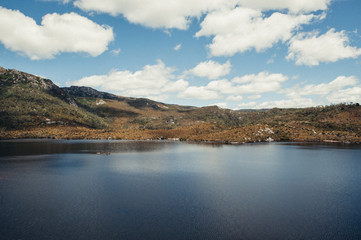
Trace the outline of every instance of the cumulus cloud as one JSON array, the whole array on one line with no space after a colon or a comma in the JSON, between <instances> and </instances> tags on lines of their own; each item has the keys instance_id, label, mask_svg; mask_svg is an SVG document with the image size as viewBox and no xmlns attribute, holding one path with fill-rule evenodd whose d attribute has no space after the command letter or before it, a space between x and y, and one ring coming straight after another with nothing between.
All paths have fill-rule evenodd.
<instances>
[{"instance_id":1,"label":"cumulus cloud","mask_svg":"<svg viewBox=\"0 0 361 240\"><path fill-rule=\"evenodd\" d=\"M216 106L220 108L227 108L227 103L225 102L218 102L220 103L215 103L208 106Z\"/></svg>"},{"instance_id":2,"label":"cumulus cloud","mask_svg":"<svg viewBox=\"0 0 361 240\"><path fill-rule=\"evenodd\" d=\"M312 95L326 95L331 93L332 92L340 90L344 88L345 87L354 86L358 83L358 79L354 76L340 76L328 83L314 84L305 85L305 86L287 90L287 96L294 98L294 97Z\"/></svg>"},{"instance_id":3,"label":"cumulus cloud","mask_svg":"<svg viewBox=\"0 0 361 240\"><path fill-rule=\"evenodd\" d=\"M349 103L347 102L361 103L361 87L359 86L355 87L346 89L340 90L334 93L327 97L327 100L331 103Z\"/></svg>"},{"instance_id":4,"label":"cumulus cloud","mask_svg":"<svg viewBox=\"0 0 361 240\"><path fill-rule=\"evenodd\" d=\"M314 66L319 65L321 61L327 63L330 62L335 62L341 59L352 58L356 58L361 55L361 48L358 48L350 46L350 42L348 37L344 31L336 32L335 29L331 29L326 33L319 36L319 32L305 33L301 33L297 35L290 40L290 44L287 59L290 60L295 60L297 65L303 65Z\"/></svg>"},{"instance_id":5,"label":"cumulus cloud","mask_svg":"<svg viewBox=\"0 0 361 240\"><path fill-rule=\"evenodd\" d=\"M340 76L328 83L314 84L310 84L300 87L301 86L283 90L279 87L277 92L285 94L285 99L268 101L258 103L254 101L250 102L240 103L237 107L242 108L250 107L258 109L279 107L277 108L302 108L333 103L352 102L361 102L361 88L358 83L358 79L354 76ZM246 75L236 80L239 82L246 82L250 81L249 79L255 78L256 75ZM255 99L261 96L256 94L248 97L248 99ZM320 96L315 102L314 96ZM286 78L286 76L280 75L282 76Z\"/></svg>"},{"instance_id":6,"label":"cumulus cloud","mask_svg":"<svg viewBox=\"0 0 361 240\"><path fill-rule=\"evenodd\" d=\"M186 74L191 74L200 77L206 77L210 79L214 79L227 75L231 70L232 65L231 65L230 61L225 62L227 63L221 64L220 63L210 60L208 61L199 63L197 66L192 69L187 71Z\"/></svg>"},{"instance_id":7,"label":"cumulus cloud","mask_svg":"<svg viewBox=\"0 0 361 240\"><path fill-rule=\"evenodd\" d=\"M173 1L165 0L154 0L150 1L146 0L105 0L101 1L97 0L75 0L74 5L85 11L92 11L106 13L115 16L122 15L130 22L154 28L175 28L183 30L187 29L192 18L199 17L203 14L213 10L225 7L233 7L237 2L233 0L171 0Z\"/></svg>"},{"instance_id":8,"label":"cumulus cloud","mask_svg":"<svg viewBox=\"0 0 361 240\"><path fill-rule=\"evenodd\" d=\"M315 103L311 98L295 98L291 99L288 99L272 101L266 101L256 105L255 108L261 109L276 108L300 108L311 107L317 105L316 101Z\"/></svg>"},{"instance_id":9,"label":"cumulus cloud","mask_svg":"<svg viewBox=\"0 0 361 240\"><path fill-rule=\"evenodd\" d=\"M146 65L141 70L134 72L135 73L125 70L123 71L113 70L104 75L96 75L83 78L72 83L72 85L87 86L99 88L105 91L110 91L121 95L137 97L148 97L154 99L166 99L166 94L168 93L182 91L188 87L188 82L182 79L174 80L175 76L173 75L174 69L165 65L162 61L158 60L157 65Z\"/></svg>"},{"instance_id":10,"label":"cumulus cloud","mask_svg":"<svg viewBox=\"0 0 361 240\"><path fill-rule=\"evenodd\" d=\"M238 104L238 108L244 108L261 109L282 108L302 108L315 106L319 104L310 98L290 98L286 99L269 101L265 101L260 103L254 102L256 101L242 103Z\"/></svg>"},{"instance_id":11,"label":"cumulus cloud","mask_svg":"<svg viewBox=\"0 0 361 240\"><path fill-rule=\"evenodd\" d=\"M186 81L182 79L180 79L175 81L169 82L168 82L167 86L166 84L162 90L164 92L177 92L185 90L188 86L190 84Z\"/></svg>"},{"instance_id":12,"label":"cumulus cloud","mask_svg":"<svg viewBox=\"0 0 361 240\"><path fill-rule=\"evenodd\" d=\"M287 89L282 92L286 94L285 99L278 100L266 101L259 103L253 101L238 104L238 108L244 108L249 107L257 109L274 108L302 108L335 103L333 104L348 102L356 102L361 103L361 87L358 80L355 76L340 76L328 83L314 84L306 85L302 87L298 87L291 89ZM314 96L320 96L315 100Z\"/></svg>"},{"instance_id":13,"label":"cumulus cloud","mask_svg":"<svg viewBox=\"0 0 361 240\"><path fill-rule=\"evenodd\" d=\"M249 82L253 83L257 83L276 82L282 82L288 80L288 77L280 73L274 73L272 74L266 71L255 74L253 74L245 75L241 77L237 77L232 80L233 82L238 83L249 83Z\"/></svg>"},{"instance_id":14,"label":"cumulus cloud","mask_svg":"<svg viewBox=\"0 0 361 240\"><path fill-rule=\"evenodd\" d=\"M229 96L229 100L235 101L241 99L242 94L256 94L268 92L275 92L281 89L281 83L288 80L288 76L278 73L273 73L273 74L266 72L261 72L257 74L252 74L246 75L239 77L234 78L230 81L226 79L218 80L209 82L205 89L219 92L223 94L235 95L237 96Z\"/></svg>"},{"instance_id":15,"label":"cumulus cloud","mask_svg":"<svg viewBox=\"0 0 361 240\"><path fill-rule=\"evenodd\" d=\"M311 12L319 10L326 10L331 0L291 0L293 1L287 0L272 0L274 1L266 0L239 0L240 5L244 7L265 10L289 10L289 11L294 13L305 12Z\"/></svg>"},{"instance_id":16,"label":"cumulus cloud","mask_svg":"<svg viewBox=\"0 0 361 240\"><path fill-rule=\"evenodd\" d=\"M111 27L99 25L85 17L79 15L75 13L69 13L60 15L56 13L45 15L42 19L41 25L37 25L34 19L26 16L19 11L6 9L0 6L0 41L8 49L19 53L25 55L34 60L41 59L50 59L62 52L83 52L95 57L107 50L109 43L115 38Z\"/></svg>"},{"instance_id":17,"label":"cumulus cloud","mask_svg":"<svg viewBox=\"0 0 361 240\"><path fill-rule=\"evenodd\" d=\"M188 28L189 24L193 18L199 18L203 15L221 9L231 9L238 6L255 9L260 11L275 10L286 10L293 14L298 13L305 13L320 10L326 10L331 0L277 0L273 1L265 0L171 0L155 0L151 1L145 0L105 0L101 1L95 0L75 0L73 5L85 11L91 11L109 14L113 16L122 15L130 22L153 28L175 28L184 30ZM67 2L70 0L56 0L59 1Z\"/></svg>"},{"instance_id":18,"label":"cumulus cloud","mask_svg":"<svg viewBox=\"0 0 361 240\"><path fill-rule=\"evenodd\" d=\"M248 95L248 99L260 99L262 96L263 95L257 94L249 96Z\"/></svg>"},{"instance_id":19,"label":"cumulus cloud","mask_svg":"<svg viewBox=\"0 0 361 240\"><path fill-rule=\"evenodd\" d=\"M232 101L239 101L243 100L243 96L239 95L238 96L230 95L232 96L228 96L227 99L227 100Z\"/></svg>"},{"instance_id":20,"label":"cumulus cloud","mask_svg":"<svg viewBox=\"0 0 361 240\"><path fill-rule=\"evenodd\" d=\"M245 75L241 77L237 77L232 80L235 86L233 91L237 92L238 94L247 93L253 93L255 94L269 92L273 92L277 91L281 89L281 83L287 81L289 77L279 73L270 73L265 71L257 74L253 74Z\"/></svg>"},{"instance_id":21,"label":"cumulus cloud","mask_svg":"<svg viewBox=\"0 0 361 240\"><path fill-rule=\"evenodd\" d=\"M300 96L304 96L321 95L325 97L329 103L357 102L361 102L361 89L359 84L359 80L354 76L339 76L334 80L328 83L314 84L310 84L305 86L292 89L287 91L287 96L293 98L299 98Z\"/></svg>"},{"instance_id":22,"label":"cumulus cloud","mask_svg":"<svg viewBox=\"0 0 361 240\"><path fill-rule=\"evenodd\" d=\"M318 16L311 14L307 15L299 14L301 15L286 14L278 12L273 13L271 16L267 17L259 10L255 9L237 7L232 9L223 9L209 13L205 18L201 24L201 30L196 33L195 37L208 36L213 36L212 43L208 46L210 50L211 55L216 56L231 56L237 53L242 53L249 50L254 49L259 52L271 47L278 42L285 42L291 38L295 30L299 29L302 24L308 24Z\"/></svg>"},{"instance_id":23,"label":"cumulus cloud","mask_svg":"<svg viewBox=\"0 0 361 240\"><path fill-rule=\"evenodd\" d=\"M210 90L203 86L200 87L192 86L186 89L178 94L177 97L187 99L191 99L210 100L217 99L221 98L221 97L217 91Z\"/></svg>"},{"instance_id":24,"label":"cumulus cloud","mask_svg":"<svg viewBox=\"0 0 361 240\"><path fill-rule=\"evenodd\" d=\"M209 82L207 86L206 85L206 89L214 91L218 91L224 94L237 94L236 87L232 82L226 79L221 79L223 80L217 80Z\"/></svg>"},{"instance_id":25,"label":"cumulus cloud","mask_svg":"<svg viewBox=\"0 0 361 240\"><path fill-rule=\"evenodd\" d=\"M252 108L256 106L258 104L255 102L249 102L245 103L241 103L237 105L239 108L247 108L251 107Z\"/></svg>"},{"instance_id":26,"label":"cumulus cloud","mask_svg":"<svg viewBox=\"0 0 361 240\"><path fill-rule=\"evenodd\" d=\"M259 93L271 92L275 92L281 89L281 83L288 80L288 77L279 73L275 73L262 72L255 74L245 75L241 77L237 77L231 80L224 79L211 81L205 86L197 86L199 87L192 86L188 87L185 91L179 93L177 97L183 98L192 99L200 99L204 100L217 99L221 97L221 94L229 95L226 99L230 101L239 101L243 99L242 94L253 94L254 98L260 97Z\"/></svg>"}]
</instances>

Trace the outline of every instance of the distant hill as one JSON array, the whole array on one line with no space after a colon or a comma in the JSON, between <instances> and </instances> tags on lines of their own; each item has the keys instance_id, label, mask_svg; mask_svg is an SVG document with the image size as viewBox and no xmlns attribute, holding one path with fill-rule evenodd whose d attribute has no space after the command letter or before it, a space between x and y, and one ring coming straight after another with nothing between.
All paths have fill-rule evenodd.
<instances>
[{"instance_id":1,"label":"distant hill","mask_svg":"<svg viewBox=\"0 0 361 240\"><path fill-rule=\"evenodd\" d=\"M150 107L154 109L160 109L159 104L163 104L162 103L156 102L148 99L142 98L129 98L117 96L113 94L98 91L92 88L88 87L80 86L82 87L76 86L70 86L72 87L67 87L61 88L70 95L76 98L96 98L114 100L119 101L123 101L136 108L141 108Z\"/></svg>"},{"instance_id":2,"label":"distant hill","mask_svg":"<svg viewBox=\"0 0 361 240\"><path fill-rule=\"evenodd\" d=\"M361 142L361 107L357 104L342 104L309 108L295 109L285 109L243 110L235 111L214 106L202 107L183 106L163 103L144 98L130 98L99 91L89 87L81 86L75 86L60 88L50 80L16 70L0 68L0 138L46 137L59 138L106 138L129 139L162 139L166 138L201 141L230 142L238 143L260 141L320 141Z\"/></svg>"}]
</instances>

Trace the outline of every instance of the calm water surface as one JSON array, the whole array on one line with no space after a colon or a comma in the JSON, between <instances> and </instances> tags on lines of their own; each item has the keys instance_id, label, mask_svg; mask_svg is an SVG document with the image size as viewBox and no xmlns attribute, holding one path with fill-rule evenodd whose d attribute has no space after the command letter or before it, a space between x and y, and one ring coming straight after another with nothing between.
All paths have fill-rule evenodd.
<instances>
[{"instance_id":1,"label":"calm water surface","mask_svg":"<svg viewBox=\"0 0 361 240\"><path fill-rule=\"evenodd\" d=\"M15 141L0 141L0 240L53 239L263 239L361 239L361 146L347 145L279 144L248 144L239 146L190 144L174 142L98 141L19 140Z\"/></svg>"}]
</instances>

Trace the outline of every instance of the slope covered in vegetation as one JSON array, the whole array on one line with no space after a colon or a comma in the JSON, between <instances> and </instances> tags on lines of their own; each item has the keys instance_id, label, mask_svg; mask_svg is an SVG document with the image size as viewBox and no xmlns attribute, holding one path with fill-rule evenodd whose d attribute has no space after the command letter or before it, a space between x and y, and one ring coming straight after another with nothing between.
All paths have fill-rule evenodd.
<instances>
[{"instance_id":1,"label":"slope covered in vegetation","mask_svg":"<svg viewBox=\"0 0 361 240\"><path fill-rule=\"evenodd\" d=\"M78 107L74 99L69 94L58 87L49 80L32 75L13 70L0 69L0 127L7 129L21 129L38 126L55 124L72 125L78 125L93 128L103 128L108 125L102 118L83 109Z\"/></svg>"},{"instance_id":2,"label":"slope covered in vegetation","mask_svg":"<svg viewBox=\"0 0 361 240\"><path fill-rule=\"evenodd\" d=\"M212 141L234 143L261 141L320 141L361 142L361 107L357 104L342 104L299 109L281 109L255 110L249 111L243 110L235 111L212 106L199 108L195 107L166 104L142 98L129 98L98 91L88 87L80 87L60 88L47 79L14 70L0 69L0 125L1 133L0 138L47 137L53 138L132 139L175 139L201 141Z\"/></svg>"}]
</instances>

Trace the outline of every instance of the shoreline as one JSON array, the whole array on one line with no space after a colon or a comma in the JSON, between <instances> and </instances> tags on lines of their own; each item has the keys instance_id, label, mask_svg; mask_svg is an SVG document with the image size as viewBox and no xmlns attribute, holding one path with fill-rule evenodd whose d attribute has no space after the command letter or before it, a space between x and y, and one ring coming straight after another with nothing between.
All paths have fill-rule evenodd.
<instances>
[{"instance_id":1,"label":"shoreline","mask_svg":"<svg viewBox=\"0 0 361 240\"><path fill-rule=\"evenodd\" d=\"M247 143L264 142L310 142L339 143L348 144L352 143L357 144L361 144L361 135L359 131L331 130L327 130L311 127L272 126L265 124L258 124L231 128L221 127L210 124L199 124L186 127L181 127L170 129L150 129L130 128L96 129L79 126L58 126L36 127L31 127L23 129L0 130L0 140L21 139L57 139L68 140L72 139L87 140L158 140L181 141L211 143L238 145Z\"/></svg>"},{"instance_id":2,"label":"shoreline","mask_svg":"<svg viewBox=\"0 0 361 240\"><path fill-rule=\"evenodd\" d=\"M80 141L84 140L87 141L126 141L155 142L174 142L197 143L227 145L239 145L259 143L298 143L331 144L354 145L361 145L361 142L355 141L341 141L333 140L311 141L304 140L274 141L276 140L270 141L259 141L237 142L222 141L212 140L203 140L181 139L165 139L167 138L161 139L129 139L97 138L65 138L43 137L34 138L32 137L26 138L22 137L18 138L0 138L0 142L15 141L22 141L20 140L29 141L40 141L44 140L65 141Z\"/></svg>"}]
</instances>

